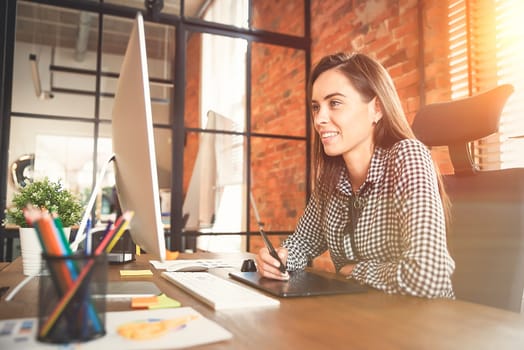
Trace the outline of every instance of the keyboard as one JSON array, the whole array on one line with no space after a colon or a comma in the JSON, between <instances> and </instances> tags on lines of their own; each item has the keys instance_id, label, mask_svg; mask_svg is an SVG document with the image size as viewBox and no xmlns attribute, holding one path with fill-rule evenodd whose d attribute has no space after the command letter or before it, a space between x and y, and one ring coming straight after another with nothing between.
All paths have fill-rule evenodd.
<instances>
[{"instance_id":1,"label":"keyboard","mask_svg":"<svg viewBox=\"0 0 524 350\"><path fill-rule=\"evenodd\" d=\"M254 290L240 285L207 272L169 272L165 271L160 275L164 278L216 310L220 310L255 307L274 307L280 304L279 300L269 297Z\"/></svg>"}]
</instances>

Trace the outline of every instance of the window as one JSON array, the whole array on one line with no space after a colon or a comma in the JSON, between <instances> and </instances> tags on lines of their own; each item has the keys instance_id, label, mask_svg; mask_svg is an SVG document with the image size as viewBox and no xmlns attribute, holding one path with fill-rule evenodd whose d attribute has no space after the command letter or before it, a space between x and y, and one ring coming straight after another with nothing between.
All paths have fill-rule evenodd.
<instances>
[{"instance_id":1,"label":"window","mask_svg":"<svg viewBox=\"0 0 524 350\"><path fill-rule=\"evenodd\" d=\"M452 99L454 99L476 94L502 84L511 83L515 90L506 105L501 118L499 132L477 142L473 146L475 160L482 170L486 170L519 167L524 167L524 78L524 24L522 20L524 13L524 3L520 0L450 0L448 4L449 54Z\"/></svg>"},{"instance_id":2,"label":"window","mask_svg":"<svg viewBox=\"0 0 524 350\"><path fill-rule=\"evenodd\" d=\"M304 208L309 192L309 125L306 114L305 94L310 52L310 1L188 0L165 0L160 19L146 14L147 49L155 134L155 144L164 218L171 225L168 243L171 250L194 248L197 235L233 237L234 250L243 249L255 251L262 246L247 187L249 185L268 234L277 239L292 234L300 208ZM89 193L100 165L107 160L105 152L109 152L108 139L111 134L111 111L118 73L134 13L138 10L144 12L144 0L99 0L65 3L61 0L32 1L16 0L16 22L7 22L1 33L8 39L0 44L14 62L13 79L3 81L1 101L12 101L8 114L9 125L0 132L11 143L1 150L7 164L23 159L47 156L49 152L35 150L36 142L49 148L48 143L80 147L89 157L79 169L67 170L61 172L70 174L72 189L86 183L79 191ZM200 145L199 138L204 134L214 139L216 164L225 164L228 158L233 166L217 166L214 200L201 212L209 214L201 231L186 229L182 209ZM68 153L62 152L64 159L51 158L55 172L61 176L59 165L71 159ZM2 213L14 189L10 183L3 196ZM9 182L8 167L1 165L2 182ZM210 110L215 123L221 119L222 124L207 128ZM27 172L40 171L42 162L27 167ZM208 166L203 170L211 174Z\"/></svg>"}]
</instances>

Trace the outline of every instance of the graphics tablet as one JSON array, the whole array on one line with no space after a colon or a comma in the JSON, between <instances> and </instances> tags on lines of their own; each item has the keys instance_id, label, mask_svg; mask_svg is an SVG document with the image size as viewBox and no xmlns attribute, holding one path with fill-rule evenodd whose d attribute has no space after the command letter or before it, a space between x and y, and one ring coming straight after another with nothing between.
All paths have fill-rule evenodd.
<instances>
[{"instance_id":1,"label":"graphics tablet","mask_svg":"<svg viewBox=\"0 0 524 350\"><path fill-rule=\"evenodd\" d=\"M253 287L267 292L280 297L297 297L323 295L344 294L361 293L367 291L367 287L361 285L357 282L352 280L340 280L328 278L308 271L301 270L289 272L290 278L288 281L282 281L265 278L261 276L256 272L230 272L229 276L234 279Z\"/></svg>"}]
</instances>

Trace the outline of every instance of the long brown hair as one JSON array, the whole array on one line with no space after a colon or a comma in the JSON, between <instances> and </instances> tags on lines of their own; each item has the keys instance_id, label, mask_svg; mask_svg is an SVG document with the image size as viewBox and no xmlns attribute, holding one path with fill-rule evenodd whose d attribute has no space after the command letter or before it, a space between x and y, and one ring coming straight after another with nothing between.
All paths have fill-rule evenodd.
<instances>
[{"instance_id":1,"label":"long brown hair","mask_svg":"<svg viewBox=\"0 0 524 350\"><path fill-rule=\"evenodd\" d=\"M365 102L369 102L376 96L383 115L380 121L375 126L373 138L376 146L387 149L400 140L416 138L407 120L392 79L386 69L377 61L363 53L337 53L324 57L316 64L311 73L307 95L310 104L312 100L312 87L319 76L324 72L334 69L343 74L357 91ZM319 196L320 203L327 203L327 199L335 189L341 172L345 165L342 156L328 156L324 151L319 135L315 131L313 143L313 158L314 162L312 184ZM440 194L447 223L449 216L449 201L444 189L439 171L435 164Z\"/></svg>"}]
</instances>

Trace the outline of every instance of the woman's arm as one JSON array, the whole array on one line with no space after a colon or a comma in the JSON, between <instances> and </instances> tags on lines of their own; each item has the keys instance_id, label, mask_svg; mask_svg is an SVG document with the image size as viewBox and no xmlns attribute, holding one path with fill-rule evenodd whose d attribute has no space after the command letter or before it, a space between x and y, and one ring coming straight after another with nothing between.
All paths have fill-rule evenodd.
<instances>
[{"instance_id":1,"label":"woman's arm","mask_svg":"<svg viewBox=\"0 0 524 350\"><path fill-rule=\"evenodd\" d=\"M287 238L283 243L283 247L287 248L288 252L287 261L287 269L291 271L303 269L307 266L307 263L327 250L327 245L325 236L322 232L321 215L321 209L317 195L313 193L299 222L294 233Z\"/></svg>"}]
</instances>

